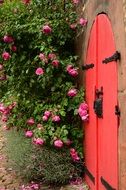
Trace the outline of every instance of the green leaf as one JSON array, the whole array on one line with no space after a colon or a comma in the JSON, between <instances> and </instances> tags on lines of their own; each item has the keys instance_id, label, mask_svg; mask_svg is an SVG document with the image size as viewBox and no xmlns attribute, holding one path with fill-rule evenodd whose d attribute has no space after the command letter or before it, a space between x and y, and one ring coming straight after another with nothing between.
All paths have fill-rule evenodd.
<instances>
[{"instance_id":1,"label":"green leaf","mask_svg":"<svg viewBox=\"0 0 126 190\"><path fill-rule=\"evenodd\" d=\"M64 111L60 111L60 115L64 117L66 116L66 112Z\"/></svg>"},{"instance_id":2,"label":"green leaf","mask_svg":"<svg viewBox=\"0 0 126 190\"><path fill-rule=\"evenodd\" d=\"M69 133L68 130L65 130L63 131L65 136L66 135Z\"/></svg>"}]
</instances>

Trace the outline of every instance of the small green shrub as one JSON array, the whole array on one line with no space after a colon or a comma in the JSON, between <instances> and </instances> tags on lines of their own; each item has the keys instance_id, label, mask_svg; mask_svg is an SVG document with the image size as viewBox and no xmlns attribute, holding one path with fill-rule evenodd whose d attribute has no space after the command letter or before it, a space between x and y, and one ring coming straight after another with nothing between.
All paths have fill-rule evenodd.
<instances>
[{"instance_id":1,"label":"small green shrub","mask_svg":"<svg viewBox=\"0 0 126 190\"><path fill-rule=\"evenodd\" d=\"M20 133L15 130L11 130L6 134L7 140L7 145L8 145L6 149L9 159L9 163L25 180L29 181L33 180L40 181L50 184L64 184L68 183L71 178L80 176L82 168L78 165L72 162L68 149L53 149L50 147L46 147L40 148L32 145L30 141L31 140L26 139L22 133L21 131Z\"/></svg>"}]
</instances>

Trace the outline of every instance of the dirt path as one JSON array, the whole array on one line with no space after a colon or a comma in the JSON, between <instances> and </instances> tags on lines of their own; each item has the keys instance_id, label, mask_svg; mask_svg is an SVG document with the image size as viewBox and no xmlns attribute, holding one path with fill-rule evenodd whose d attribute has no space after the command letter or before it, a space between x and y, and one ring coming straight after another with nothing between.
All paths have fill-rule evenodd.
<instances>
[{"instance_id":1,"label":"dirt path","mask_svg":"<svg viewBox=\"0 0 126 190\"><path fill-rule=\"evenodd\" d=\"M6 139L6 133L4 132L2 127L0 127L0 190L18 190L22 189L20 188L23 183L20 177L16 175L16 174L8 165L8 158L6 154L5 156L5 147L7 146ZM88 190L87 186L85 184L81 184L79 185L68 185L64 187L55 187L53 188L45 186L41 185L43 186L39 189L42 190ZM25 189L27 190L27 188Z\"/></svg>"}]
</instances>

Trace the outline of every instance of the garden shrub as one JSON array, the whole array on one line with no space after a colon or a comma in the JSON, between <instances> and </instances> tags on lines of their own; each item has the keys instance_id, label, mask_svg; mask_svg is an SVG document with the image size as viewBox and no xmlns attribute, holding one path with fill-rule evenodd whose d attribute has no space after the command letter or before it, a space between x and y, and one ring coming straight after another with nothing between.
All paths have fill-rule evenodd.
<instances>
[{"instance_id":1,"label":"garden shrub","mask_svg":"<svg viewBox=\"0 0 126 190\"><path fill-rule=\"evenodd\" d=\"M75 53L74 48L74 41L76 36L76 32L85 26L87 22L86 19L78 17L75 10L77 5L79 7L79 1L73 0L64 1L60 0L54 0L50 1L46 0L16 0L10 1L8 0L0 6L0 82L1 98L0 111L2 115L2 121L6 122L7 128L13 127L19 132L22 128L25 138L32 138L31 142L35 145L41 147L45 146L48 154L53 154L59 156L56 152L59 151L69 152L69 157L75 162L81 161L83 158L83 150L82 146L83 136L83 130L81 126L81 119L86 122L88 119L88 109L87 105L84 101L84 94L83 90L78 83L79 68L78 63L78 57ZM45 181L49 178L48 171L46 168ZM64 171L68 168L64 165L64 170L61 175L64 175ZM49 182L54 179L50 177ZM43 148L38 151L43 151Z\"/></svg>"},{"instance_id":2,"label":"garden shrub","mask_svg":"<svg viewBox=\"0 0 126 190\"><path fill-rule=\"evenodd\" d=\"M21 131L19 133L15 130L11 130L6 133L7 141L6 152L8 156L9 161L9 165L26 181L33 181L31 180L52 184L65 184L67 183L74 178L80 177L81 175L82 168L77 166L77 164L73 163L72 159L70 158L68 149L53 149L50 147L45 147L41 148L41 147L32 146L31 141L26 139ZM79 161L78 164L80 163Z\"/></svg>"}]
</instances>

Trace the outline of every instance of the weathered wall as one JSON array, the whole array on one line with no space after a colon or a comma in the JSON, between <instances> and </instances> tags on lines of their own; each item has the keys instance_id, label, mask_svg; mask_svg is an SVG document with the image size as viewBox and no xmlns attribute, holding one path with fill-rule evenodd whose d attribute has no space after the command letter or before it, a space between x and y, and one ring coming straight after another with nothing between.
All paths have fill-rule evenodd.
<instances>
[{"instance_id":1,"label":"weathered wall","mask_svg":"<svg viewBox=\"0 0 126 190\"><path fill-rule=\"evenodd\" d=\"M118 96L119 106L121 111L120 124L118 134L118 153L119 157L118 161L119 167L119 190L126 190L126 0L86 0L82 5L81 10L81 14L82 16L87 18L88 20L88 24L86 28L86 31L81 34L77 39L77 50L81 57L80 63L83 64L85 61L88 42L88 41L90 34L91 27L96 16L99 13L106 12L111 21L112 26L115 39L116 47L116 48L121 54L121 60L118 66ZM81 81L83 84L83 79L84 75L82 71L80 71L81 73Z\"/></svg>"}]
</instances>

